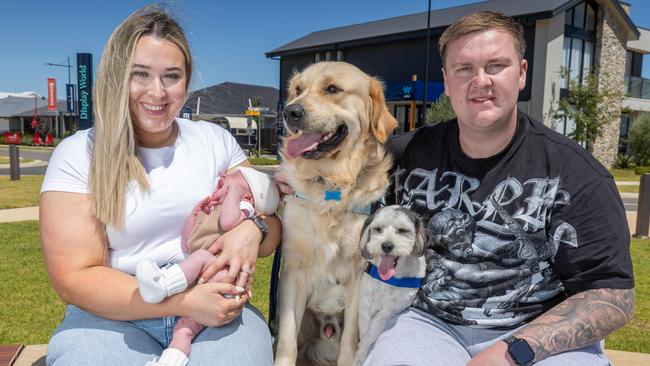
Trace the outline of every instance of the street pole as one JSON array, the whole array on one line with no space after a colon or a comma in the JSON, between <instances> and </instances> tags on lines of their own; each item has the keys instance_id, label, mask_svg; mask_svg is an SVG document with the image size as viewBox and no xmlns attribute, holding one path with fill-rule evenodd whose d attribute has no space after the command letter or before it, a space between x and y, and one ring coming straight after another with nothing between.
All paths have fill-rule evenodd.
<instances>
[{"instance_id":1,"label":"street pole","mask_svg":"<svg viewBox=\"0 0 650 366\"><path fill-rule=\"evenodd\" d=\"M636 228L634 236L641 238L648 238L649 233L650 211L650 174L646 173L641 176L640 179L639 193L637 201L637 213Z\"/></svg>"},{"instance_id":2,"label":"street pole","mask_svg":"<svg viewBox=\"0 0 650 366\"><path fill-rule=\"evenodd\" d=\"M261 111L259 115L258 114L257 131L257 156L258 158L261 157L261 126L262 116Z\"/></svg>"},{"instance_id":3,"label":"street pole","mask_svg":"<svg viewBox=\"0 0 650 366\"><path fill-rule=\"evenodd\" d=\"M68 71L68 85L72 84L71 83L71 70L72 66L70 62L70 58L68 55L67 59L67 63L66 64L58 63L45 63L46 65L51 66L63 67L67 67ZM72 114L68 113L68 121L71 126L71 115ZM59 128L58 123L58 119L57 122L57 131ZM68 86L66 84L66 92L67 90ZM75 95L70 96L74 99L74 96ZM57 137L59 137L58 134L57 132ZM74 105L74 100L72 101Z\"/></svg>"},{"instance_id":4,"label":"street pole","mask_svg":"<svg viewBox=\"0 0 650 366\"><path fill-rule=\"evenodd\" d=\"M9 148L10 156L10 177L11 181L20 180L20 176L19 155L19 151L17 145L12 144Z\"/></svg>"}]
</instances>

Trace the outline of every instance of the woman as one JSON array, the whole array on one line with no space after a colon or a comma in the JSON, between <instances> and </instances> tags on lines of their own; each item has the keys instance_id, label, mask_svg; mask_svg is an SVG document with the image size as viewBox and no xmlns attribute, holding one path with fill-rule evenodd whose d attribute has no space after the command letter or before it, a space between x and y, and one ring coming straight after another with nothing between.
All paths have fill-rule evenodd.
<instances>
[{"instance_id":1,"label":"woman","mask_svg":"<svg viewBox=\"0 0 650 366\"><path fill-rule=\"evenodd\" d=\"M49 342L47 365L141 365L157 357L168 344L177 316L187 316L208 327L194 339L189 361L193 365L237 364L260 365L272 363L271 339L263 318L251 305L245 305L250 295L241 288L250 284L257 256L270 254L280 242L280 224L276 217L262 217L270 228L267 236L254 220L246 220L223 236L209 250L214 254L220 252L217 263L201 276L208 278L227 264L229 273L224 283L204 282L157 304L144 303L133 275L137 261L145 257L161 265L182 261L180 236L184 220L196 203L211 193L222 173L237 166L250 164L230 134L215 125L176 118L185 100L192 73L192 59L182 30L169 14L157 6L149 6L137 11L118 26L109 39L99 65L94 92L95 127L78 133L63 141L53 153L43 184L40 207L41 238L46 266L54 288L67 306L65 317Z\"/></svg>"}]
</instances>

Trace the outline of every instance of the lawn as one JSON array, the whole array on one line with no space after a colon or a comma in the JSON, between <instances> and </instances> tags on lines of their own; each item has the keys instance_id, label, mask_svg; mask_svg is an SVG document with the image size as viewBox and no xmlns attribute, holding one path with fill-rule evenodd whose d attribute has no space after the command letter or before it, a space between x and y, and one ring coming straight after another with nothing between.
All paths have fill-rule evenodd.
<instances>
[{"instance_id":1,"label":"lawn","mask_svg":"<svg viewBox=\"0 0 650 366\"><path fill-rule=\"evenodd\" d=\"M10 158L6 157L0 156L0 165L10 164ZM33 162L33 160L27 159L19 158L19 163L21 164L26 163Z\"/></svg>"},{"instance_id":2,"label":"lawn","mask_svg":"<svg viewBox=\"0 0 650 366\"><path fill-rule=\"evenodd\" d=\"M38 344L45 343L63 315L64 305L53 292L45 272L39 244L38 221L0 224L0 244L2 256L0 262L0 295L3 304L0 308L0 344L15 343ZM650 265L650 240L632 239L632 254L636 279L637 306L635 320L606 339L606 348L627 351L650 353ZM268 300L269 274L271 269L272 257L258 261L252 303L268 317Z\"/></svg>"},{"instance_id":3,"label":"lawn","mask_svg":"<svg viewBox=\"0 0 650 366\"><path fill-rule=\"evenodd\" d=\"M11 181L9 176L0 176L0 209L15 208L24 207L37 206L39 202L39 194L43 179L43 176L27 176L23 175L18 181Z\"/></svg>"},{"instance_id":4,"label":"lawn","mask_svg":"<svg viewBox=\"0 0 650 366\"><path fill-rule=\"evenodd\" d=\"M613 176L615 180L620 181L634 181L638 182L640 180L640 176L635 174L633 169L609 169L609 171Z\"/></svg>"},{"instance_id":5,"label":"lawn","mask_svg":"<svg viewBox=\"0 0 650 366\"><path fill-rule=\"evenodd\" d=\"M0 344L18 343L31 344L40 344L47 343L50 335L62 318L65 306L53 291L46 274L40 247L38 220L21 222L0 224L0 254L0 296L2 305L0 307ZM272 260L272 256L258 261L256 279L254 285L252 303L268 317L268 293Z\"/></svg>"},{"instance_id":6,"label":"lawn","mask_svg":"<svg viewBox=\"0 0 650 366\"><path fill-rule=\"evenodd\" d=\"M617 186L618 191L621 193L639 193L639 186L637 185L626 185L624 186Z\"/></svg>"}]
</instances>

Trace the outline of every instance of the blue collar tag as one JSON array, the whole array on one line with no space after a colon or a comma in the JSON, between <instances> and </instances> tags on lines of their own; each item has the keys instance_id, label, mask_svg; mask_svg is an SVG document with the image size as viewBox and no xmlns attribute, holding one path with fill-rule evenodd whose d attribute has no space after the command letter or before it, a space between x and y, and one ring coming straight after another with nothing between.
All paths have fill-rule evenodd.
<instances>
[{"instance_id":1,"label":"blue collar tag","mask_svg":"<svg viewBox=\"0 0 650 366\"><path fill-rule=\"evenodd\" d=\"M419 289L422 285L423 281L423 278L412 277L408 277L400 278L393 277L387 280L383 280L379 275L377 267L368 261L366 264L365 272L373 278L379 280L379 281L395 287Z\"/></svg>"},{"instance_id":2,"label":"blue collar tag","mask_svg":"<svg viewBox=\"0 0 650 366\"><path fill-rule=\"evenodd\" d=\"M324 197L325 201L341 201L341 191L325 191ZM364 215L369 216L372 212L372 204L362 207L354 207L351 211L355 213ZM293 197L303 200L307 200L304 194L298 192L294 192Z\"/></svg>"},{"instance_id":3,"label":"blue collar tag","mask_svg":"<svg viewBox=\"0 0 650 366\"><path fill-rule=\"evenodd\" d=\"M341 199L341 191L325 191L325 195L324 197L325 201L340 201Z\"/></svg>"}]
</instances>

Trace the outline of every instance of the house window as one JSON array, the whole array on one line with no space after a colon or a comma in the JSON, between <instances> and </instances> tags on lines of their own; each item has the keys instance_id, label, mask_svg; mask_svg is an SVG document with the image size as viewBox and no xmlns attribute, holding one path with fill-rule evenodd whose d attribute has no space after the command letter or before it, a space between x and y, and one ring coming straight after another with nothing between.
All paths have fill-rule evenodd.
<instances>
[{"instance_id":1,"label":"house window","mask_svg":"<svg viewBox=\"0 0 650 366\"><path fill-rule=\"evenodd\" d=\"M320 53L316 53L315 55L314 62L317 63L321 61L322 61L322 54Z\"/></svg>"},{"instance_id":2,"label":"house window","mask_svg":"<svg viewBox=\"0 0 650 366\"><path fill-rule=\"evenodd\" d=\"M596 19L596 5L591 1L586 1L578 4L566 11L565 25L577 29L589 31L595 31Z\"/></svg>"},{"instance_id":3,"label":"house window","mask_svg":"<svg viewBox=\"0 0 650 366\"><path fill-rule=\"evenodd\" d=\"M567 88L572 80L580 83L585 83L587 75L593 71L593 62L594 42L583 40L578 38L566 37L564 38L563 55L563 61L562 65L565 72L562 76L561 81L561 88Z\"/></svg>"},{"instance_id":4,"label":"house window","mask_svg":"<svg viewBox=\"0 0 650 366\"><path fill-rule=\"evenodd\" d=\"M563 51L563 61L562 66L565 72L563 74L560 82L563 89L568 88L572 80L581 83L586 83L586 75L592 72L593 68L594 52L594 46L596 39L596 26L597 6L593 1L589 0L578 4L566 11Z\"/></svg>"},{"instance_id":5,"label":"house window","mask_svg":"<svg viewBox=\"0 0 650 366\"><path fill-rule=\"evenodd\" d=\"M344 61L344 52L341 50L337 50L336 53L336 61Z\"/></svg>"}]
</instances>

